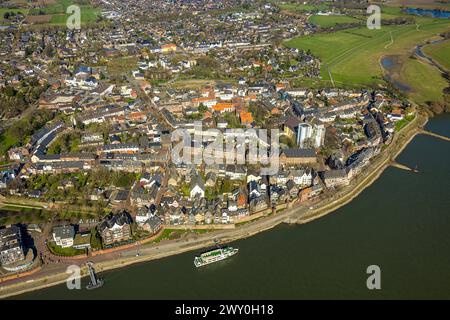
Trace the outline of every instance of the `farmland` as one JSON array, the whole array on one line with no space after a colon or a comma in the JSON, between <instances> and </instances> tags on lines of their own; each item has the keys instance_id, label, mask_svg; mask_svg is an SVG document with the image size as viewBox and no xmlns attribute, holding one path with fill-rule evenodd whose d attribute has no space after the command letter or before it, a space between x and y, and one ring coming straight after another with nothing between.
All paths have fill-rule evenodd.
<instances>
[{"instance_id":1,"label":"farmland","mask_svg":"<svg viewBox=\"0 0 450 320\"><path fill-rule=\"evenodd\" d=\"M391 6L396 6L400 7L406 5L410 7L429 9L441 9L446 10L450 9L450 3L444 1L438 0L387 0L389 1L385 2Z\"/></svg>"},{"instance_id":2,"label":"farmland","mask_svg":"<svg viewBox=\"0 0 450 320\"><path fill-rule=\"evenodd\" d=\"M279 6L282 10L291 11L303 12L310 11L324 11L328 9L330 7L326 3L314 5L312 4L303 4L297 3L299 4L279 4Z\"/></svg>"},{"instance_id":3,"label":"farmland","mask_svg":"<svg viewBox=\"0 0 450 320\"><path fill-rule=\"evenodd\" d=\"M450 70L450 42L448 39L447 41L436 44L426 45L423 49L424 52L438 63L448 70Z\"/></svg>"},{"instance_id":4,"label":"farmland","mask_svg":"<svg viewBox=\"0 0 450 320\"><path fill-rule=\"evenodd\" d=\"M445 31L450 31L450 22L442 19L421 18L416 18L417 24L384 26L379 30L370 30L364 27L344 30L331 33L325 33L294 39L286 42L286 46L310 50L322 59L322 79L328 82L332 79L337 86L362 86L384 84L382 67L380 65L380 59L385 55L399 55L399 61L406 62L416 45L425 41ZM418 61L414 63L408 62L407 67L401 69L400 79L408 84L415 81L422 75L427 75L428 79L439 79L439 87L442 83L438 71L429 66L418 65ZM420 90L423 96L411 95L421 102L432 96L435 91ZM388 13L391 17L402 14L396 8L389 8Z\"/></svg>"},{"instance_id":5,"label":"farmland","mask_svg":"<svg viewBox=\"0 0 450 320\"><path fill-rule=\"evenodd\" d=\"M365 22L361 19L359 19L345 15L314 15L310 17L309 22L313 24L317 25L321 27L332 27L338 24L349 23L360 23Z\"/></svg>"},{"instance_id":6,"label":"farmland","mask_svg":"<svg viewBox=\"0 0 450 320\"><path fill-rule=\"evenodd\" d=\"M98 14L100 10L91 5L86 1L81 2L74 0L49 0L45 1L42 1L38 3L29 4L27 8L0 8L0 21L3 23L7 22L4 16L6 12L12 13L23 13L26 17L26 22L30 24L40 24L61 25L65 25L70 14L67 13L67 8L74 4L79 4L81 11L81 19L82 23L92 23L96 21ZM22 4L24 7L26 4Z\"/></svg>"},{"instance_id":7,"label":"farmland","mask_svg":"<svg viewBox=\"0 0 450 320\"><path fill-rule=\"evenodd\" d=\"M27 15L29 10L27 9L20 9L18 8L16 9L0 8L0 22L3 22L7 20L4 17L5 13L10 12L8 13L21 14Z\"/></svg>"},{"instance_id":8,"label":"farmland","mask_svg":"<svg viewBox=\"0 0 450 320\"><path fill-rule=\"evenodd\" d=\"M435 68L426 63L416 59L406 59L402 67L401 77L401 81L405 82L413 89L409 95L413 100L420 104L430 101L435 101L442 102L443 99L442 90L449 85L447 82Z\"/></svg>"}]
</instances>

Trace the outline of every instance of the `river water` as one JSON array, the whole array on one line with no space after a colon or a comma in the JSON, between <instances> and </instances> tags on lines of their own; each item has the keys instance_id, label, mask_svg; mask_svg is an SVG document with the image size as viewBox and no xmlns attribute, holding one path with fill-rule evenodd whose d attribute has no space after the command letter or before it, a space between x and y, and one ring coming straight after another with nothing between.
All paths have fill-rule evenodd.
<instances>
[{"instance_id":1,"label":"river water","mask_svg":"<svg viewBox=\"0 0 450 320\"><path fill-rule=\"evenodd\" d=\"M434 18L441 18L446 19L450 18L450 11L440 10L436 9L432 10L431 9L411 8L407 8L405 11L409 14L417 15L422 16L430 16Z\"/></svg>"},{"instance_id":2,"label":"river water","mask_svg":"<svg viewBox=\"0 0 450 320\"><path fill-rule=\"evenodd\" d=\"M240 249L237 255L227 260L199 269L193 267L193 258L197 251L107 272L101 274L107 283L101 288L93 291L81 290L70 291L63 285L21 295L15 298L32 299L71 299L76 298L131 299L313 299L362 298L366 299L395 298L409 299L420 298L450 298L450 143L432 137L422 135L416 137L399 157L398 162L420 169L420 173L413 173L389 167L378 180L348 205L323 218L308 224L297 226L282 225L272 230L232 244ZM378 265L381 270L381 290L371 291L366 288L366 270L369 265ZM429 122L428 129L440 134L450 136L450 115L437 117Z\"/></svg>"}]
</instances>

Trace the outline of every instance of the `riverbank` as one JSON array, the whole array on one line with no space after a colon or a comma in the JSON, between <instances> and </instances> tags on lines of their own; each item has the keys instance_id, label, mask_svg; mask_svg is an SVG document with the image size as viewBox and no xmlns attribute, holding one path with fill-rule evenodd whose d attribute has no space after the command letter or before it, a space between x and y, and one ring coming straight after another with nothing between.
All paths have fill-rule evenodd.
<instances>
[{"instance_id":1,"label":"riverbank","mask_svg":"<svg viewBox=\"0 0 450 320\"><path fill-rule=\"evenodd\" d=\"M318 207L312 210L307 207L294 207L231 230L225 230L212 233L199 235L194 239L180 240L144 246L139 246L131 250L111 256L99 256L92 259L95 263L95 268L99 272L115 269L133 264L162 258L214 245L214 240L218 238L224 243L245 238L270 229L282 223L306 223L320 218L347 204L356 197L366 188L376 181L381 174L395 158L421 130L428 120L427 114L418 114L415 119L398 133L391 144L379 155L361 176L355 178L349 186L344 188L331 198L323 200ZM46 273L31 279L9 284L0 288L0 298L3 298L64 283L67 276L65 272L66 265L57 265ZM82 274L86 275L85 269Z\"/></svg>"}]
</instances>

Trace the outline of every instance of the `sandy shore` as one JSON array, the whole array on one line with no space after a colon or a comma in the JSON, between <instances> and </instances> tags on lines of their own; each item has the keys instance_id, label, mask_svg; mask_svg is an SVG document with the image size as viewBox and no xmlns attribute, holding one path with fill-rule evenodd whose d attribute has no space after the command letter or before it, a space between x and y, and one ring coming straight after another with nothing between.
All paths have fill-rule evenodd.
<instances>
[{"instance_id":1,"label":"sandy shore","mask_svg":"<svg viewBox=\"0 0 450 320\"><path fill-rule=\"evenodd\" d=\"M320 218L336 210L350 202L380 177L383 172L413 139L416 135L421 133L421 128L428 122L428 117L423 114L418 114L415 119L404 128L394 138L393 142L379 155L373 161L365 172L353 180L351 184L341 190L331 198L321 201L319 205L312 210L304 206L294 207L230 230L223 230L199 235L195 238L140 246L120 254L116 258L102 261L100 256L98 260L91 259L95 261L95 267L98 272L102 272L127 266L133 264L162 258L214 245L214 240L219 239L225 243L245 238L270 229L282 223L300 224L307 223ZM3 298L64 283L68 276L65 272L67 265L57 265L54 270L44 275L38 275L29 279L25 278L20 281L0 286L0 298ZM82 274L86 275L85 269Z\"/></svg>"}]
</instances>

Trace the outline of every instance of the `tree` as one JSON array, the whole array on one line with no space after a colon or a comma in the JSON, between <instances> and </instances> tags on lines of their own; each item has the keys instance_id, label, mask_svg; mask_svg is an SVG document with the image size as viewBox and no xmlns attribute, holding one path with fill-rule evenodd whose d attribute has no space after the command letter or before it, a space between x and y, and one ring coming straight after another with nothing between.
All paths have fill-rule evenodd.
<instances>
[{"instance_id":1,"label":"tree","mask_svg":"<svg viewBox=\"0 0 450 320\"><path fill-rule=\"evenodd\" d=\"M25 54L27 57L31 55L33 53L33 49L30 47L26 47L25 50Z\"/></svg>"},{"instance_id":2,"label":"tree","mask_svg":"<svg viewBox=\"0 0 450 320\"><path fill-rule=\"evenodd\" d=\"M296 146L296 142L291 138L285 135L281 135L283 136L280 136L280 143L287 145L290 148L295 148Z\"/></svg>"},{"instance_id":3,"label":"tree","mask_svg":"<svg viewBox=\"0 0 450 320\"><path fill-rule=\"evenodd\" d=\"M202 102L198 108L198 111L202 114L204 114L208 109Z\"/></svg>"},{"instance_id":4,"label":"tree","mask_svg":"<svg viewBox=\"0 0 450 320\"><path fill-rule=\"evenodd\" d=\"M51 58L53 57L55 53L54 51L54 47L50 44L49 45L45 47L44 52L44 53L47 57Z\"/></svg>"},{"instance_id":5,"label":"tree","mask_svg":"<svg viewBox=\"0 0 450 320\"><path fill-rule=\"evenodd\" d=\"M14 88L10 86L8 86L4 88L3 91L4 92L6 96L10 97L15 96L16 92Z\"/></svg>"}]
</instances>

